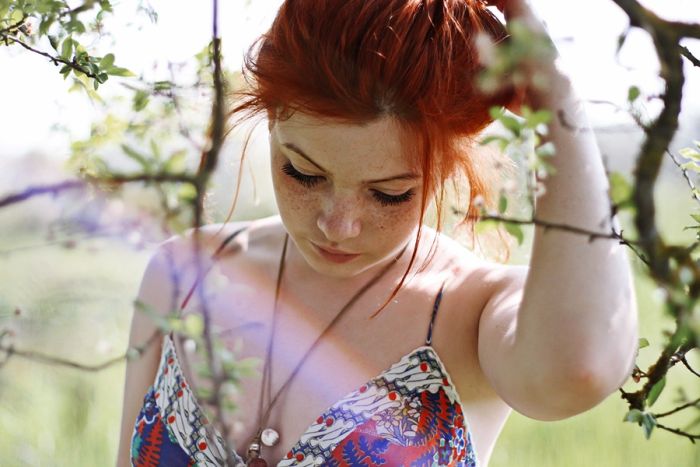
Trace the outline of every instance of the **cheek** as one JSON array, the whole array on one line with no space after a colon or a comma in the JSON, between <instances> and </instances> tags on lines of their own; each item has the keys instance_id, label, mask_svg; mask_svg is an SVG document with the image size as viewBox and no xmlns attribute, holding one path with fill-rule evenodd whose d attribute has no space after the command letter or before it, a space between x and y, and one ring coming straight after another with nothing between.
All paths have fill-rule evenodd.
<instances>
[{"instance_id":1,"label":"cheek","mask_svg":"<svg viewBox=\"0 0 700 467\"><path fill-rule=\"evenodd\" d=\"M319 194L317 190L309 189L282 173L280 167L273 167L273 184L278 208L283 219L293 219L298 221L312 215L315 212L319 202Z\"/></svg>"},{"instance_id":2,"label":"cheek","mask_svg":"<svg viewBox=\"0 0 700 467\"><path fill-rule=\"evenodd\" d=\"M370 230L384 238L386 243L393 243L410 235L419 224L420 220L420 199L416 196L413 200L407 203L393 206L384 206L378 205L369 211L372 213L365 219L365 229Z\"/></svg>"}]
</instances>

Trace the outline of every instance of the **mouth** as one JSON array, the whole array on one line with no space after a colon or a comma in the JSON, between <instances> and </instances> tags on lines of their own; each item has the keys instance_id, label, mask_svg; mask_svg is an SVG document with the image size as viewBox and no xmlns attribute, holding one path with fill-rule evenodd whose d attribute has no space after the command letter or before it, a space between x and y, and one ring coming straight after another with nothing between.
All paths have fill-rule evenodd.
<instances>
[{"instance_id":1,"label":"mouth","mask_svg":"<svg viewBox=\"0 0 700 467\"><path fill-rule=\"evenodd\" d=\"M360 253L352 253L346 252L342 250L335 249L328 247L322 247L313 242L311 243L318 254L325 259L332 262L337 263L345 263L350 261L360 256Z\"/></svg>"}]
</instances>

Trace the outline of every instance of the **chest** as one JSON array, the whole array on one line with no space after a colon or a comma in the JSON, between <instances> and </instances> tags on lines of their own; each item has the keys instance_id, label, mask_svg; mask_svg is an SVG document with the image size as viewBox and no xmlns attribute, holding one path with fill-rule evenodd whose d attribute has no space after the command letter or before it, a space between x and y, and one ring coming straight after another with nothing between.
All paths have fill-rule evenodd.
<instances>
[{"instance_id":1,"label":"chest","mask_svg":"<svg viewBox=\"0 0 700 467\"><path fill-rule=\"evenodd\" d=\"M267 418L265 426L273 427L281 436L276 446L265 448L266 459L284 459L294 445L311 431L318 430L320 424L331 428L336 418L327 416L337 403L353 397L362 388L424 344L429 331L438 288L418 287L404 291L374 319L369 316L382 304L370 297L360 300L337 320L338 302L316 307L313 300L284 297L273 320L274 289L272 285L238 280L233 288L224 288L210 297L209 306L212 322L219 330L224 345L230 349L239 349L235 354L239 360L257 361L257 371L238 380L239 391L225 395L237 408L226 420L232 421L230 439L240 454L244 455L250 441L260 425L259 418ZM483 306L479 296L467 302L444 297L433 324L433 341L453 378L463 400L469 400L477 371L475 358L470 360L469 355L475 353L478 312ZM261 377L273 322L274 336L269 371L269 384L264 385ZM206 381L184 366L185 377L197 387L207 387ZM443 382L447 371L440 362L430 366L440 371L439 382ZM202 358L193 355L190 368L203 365ZM386 403L394 403L386 398L392 389L374 385L382 391ZM411 364L420 370L425 362L412 358ZM471 375L472 383L463 384ZM395 417L389 424L402 420ZM408 413L411 408L400 408Z\"/></svg>"}]
</instances>

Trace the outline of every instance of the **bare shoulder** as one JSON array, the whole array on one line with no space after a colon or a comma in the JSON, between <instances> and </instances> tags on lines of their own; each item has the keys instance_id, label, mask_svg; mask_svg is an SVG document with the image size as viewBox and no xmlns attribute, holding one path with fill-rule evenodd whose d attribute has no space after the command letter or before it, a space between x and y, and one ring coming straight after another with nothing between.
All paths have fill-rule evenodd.
<instances>
[{"instance_id":1,"label":"bare shoulder","mask_svg":"<svg viewBox=\"0 0 700 467\"><path fill-rule=\"evenodd\" d=\"M225 265L229 270L251 264L272 261L266 257L275 249L271 247L283 237L283 230L279 218L268 218L260 220L207 225L195 230L191 229L167 239L156 247L144 272L141 287L141 295L159 297L158 311L173 311L182 301L189 289L197 282L198 274L205 274L216 264ZM167 298L169 303L161 302Z\"/></svg>"},{"instance_id":2,"label":"bare shoulder","mask_svg":"<svg viewBox=\"0 0 700 467\"><path fill-rule=\"evenodd\" d=\"M445 234L437 234L439 245L436 256L440 269L449 273L449 286L452 293L459 297L464 295L473 296L478 293L483 299L483 309L501 301L508 297L515 297L521 294L529 268L524 265L511 265L499 263L482 258Z\"/></svg>"}]
</instances>

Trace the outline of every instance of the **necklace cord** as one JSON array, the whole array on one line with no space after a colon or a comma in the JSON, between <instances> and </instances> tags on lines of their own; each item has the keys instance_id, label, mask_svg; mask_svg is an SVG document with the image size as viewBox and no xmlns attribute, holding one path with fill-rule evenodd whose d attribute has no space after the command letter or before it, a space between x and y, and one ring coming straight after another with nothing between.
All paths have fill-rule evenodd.
<instances>
[{"instance_id":1,"label":"necklace cord","mask_svg":"<svg viewBox=\"0 0 700 467\"><path fill-rule=\"evenodd\" d=\"M258 407L258 428L254 440L259 442L263 427L266 423L269 415L269 410L263 416L263 407L266 396L268 401L268 408L271 404L268 400L272 397L271 392L272 367L271 362L274 340L275 328L278 309L277 305L281 289L281 283L286 262L285 260L288 246L289 235L285 233L284 241L279 263L275 291L273 312L270 335L267 346L261 383L261 394Z\"/></svg>"},{"instance_id":2,"label":"necklace cord","mask_svg":"<svg viewBox=\"0 0 700 467\"><path fill-rule=\"evenodd\" d=\"M272 410L279 398L298 374L301 368L318 345L331 329L341 318L347 310L353 306L364 294L368 290L382 278L402 256L408 246L407 244L396 257L363 285L337 313L331 321L322 331L301 358L287 378L272 398L271 389L272 363L272 352L279 306L279 299L289 235L286 234L278 272L271 328L263 372L263 378L258 415L258 429L254 440L259 442L263 427L267 424ZM269 401L266 410L262 411L265 389Z\"/></svg>"}]
</instances>

